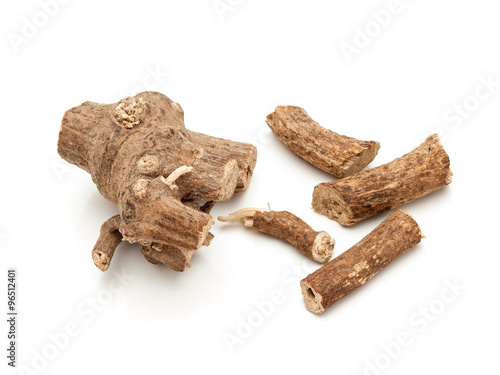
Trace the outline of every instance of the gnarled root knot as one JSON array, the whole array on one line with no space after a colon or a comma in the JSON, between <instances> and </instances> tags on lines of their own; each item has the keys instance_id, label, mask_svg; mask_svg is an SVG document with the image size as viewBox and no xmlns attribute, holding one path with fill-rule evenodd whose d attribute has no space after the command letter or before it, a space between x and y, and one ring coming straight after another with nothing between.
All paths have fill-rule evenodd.
<instances>
[{"instance_id":1,"label":"gnarled root knot","mask_svg":"<svg viewBox=\"0 0 500 375\"><path fill-rule=\"evenodd\" d=\"M351 176L335 181L319 184L314 188L312 207L318 212L346 226L351 226L369 217L401 206L433 192L451 183L453 174L450 168L450 160L440 141L438 135L432 134L420 146L407 154L389 163L359 172Z\"/></svg>"},{"instance_id":2,"label":"gnarled root knot","mask_svg":"<svg viewBox=\"0 0 500 375\"><path fill-rule=\"evenodd\" d=\"M104 271L108 269L116 247L122 240L140 244L143 255L152 263L162 263L177 271L183 271L190 266L189 262L194 252L202 246L208 246L213 236L209 232L213 224L213 218L209 213L215 202L230 200L235 193L247 190L256 162L256 149L253 145L231 141L194 132L185 128L183 111L181 106L160 93L144 92L116 103L107 105L87 102L66 112L63 119L58 144L58 152L65 160L78 166L90 173L100 193L118 207L120 214L111 218L102 225L100 236L92 253L93 260L97 267Z\"/></svg>"}]
</instances>

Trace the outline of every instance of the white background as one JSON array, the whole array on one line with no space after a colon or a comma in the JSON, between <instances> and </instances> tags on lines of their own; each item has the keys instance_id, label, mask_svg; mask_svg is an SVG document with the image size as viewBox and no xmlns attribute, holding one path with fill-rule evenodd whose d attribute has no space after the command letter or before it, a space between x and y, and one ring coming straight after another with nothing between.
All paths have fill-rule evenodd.
<instances>
[{"instance_id":1,"label":"white background","mask_svg":"<svg viewBox=\"0 0 500 375\"><path fill-rule=\"evenodd\" d=\"M221 1L231 8L220 16L210 1L79 1L73 0L44 16L38 1L2 2L0 13L1 36L1 117L0 290L5 294L7 267L18 269L18 364L25 367L19 373L70 374L201 373L240 374L270 373L379 374L497 373L499 365L498 242L497 156L500 109L500 29L498 1L490 0L459 1L401 0L395 14L377 29L374 13L388 9L388 1ZM270 132L263 120L278 105L299 105L322 125L342 134L381 142L381 150L371 166L381 165L409 151L435 131L441 135L455 174L452 185L404 207L414 216L427 238L358 290L318 317L305 310L297 281L318 267L288 244L237 225L215 223L213 244L193 255L192 268L183 273L147 263L136 245L121 244L106 274L92 264L91 253L102 223L118 211L97 192L88 174L62 161L55 150L63 111L87 101L111 103L142 89L158 90L183 105L187 128L256 145L260 152L250 190L214 207L215 217L250 205L294 212L318 230L326 230L338 241L333 256L338 256L366 235L389 214L379 215L347 229L310 209L313 186L333 178L292 155ZM250 318L257 327L233 347L224 340ZM261 322L254 302L268 301L273 291L283 298ZM76 326L76 334L55 351L50 337L64 331L68 324ZM6 366L7 326L2 324L0 373L18 373ZM110 292L109 285L124 271L131 279L118 291ZM392 343L405 331L411 343L399 350ZM348 60L342 50L347 43L359 49ZM24 25L35 18L39 26L35 36ZM455 295L445 290L450 282L464 286ZM367 43L358 33L367 28L372 35ZM459 117L449 117L465 103L466 108ZM41 364L37 352L52 357ZM481 81L498 82L487 89ZM392 348L392 357L387 356L384 345ZM99 297L95 309L87 304ZM420 315L431 306L430 316ZM37 358L40 371L32 370Z\"/></svg>"}]
</instances>

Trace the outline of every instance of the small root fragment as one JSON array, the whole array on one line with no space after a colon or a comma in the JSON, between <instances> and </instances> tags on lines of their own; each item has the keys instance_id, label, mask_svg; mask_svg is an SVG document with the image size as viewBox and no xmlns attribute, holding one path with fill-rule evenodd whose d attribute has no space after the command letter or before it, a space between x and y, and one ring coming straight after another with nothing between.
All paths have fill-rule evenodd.
<instances>
[{"instance_id":1,"label":"small root fragment","mask_svg":"<svg viewBox=\"0 0 500 375\"><path fill-rule=\"evenodd\" d=\"M266 122L272 131L287 148L301 158L317 168L340 178L352 175L361 170L373 160L377 154L380 147L380 143L373 141L363 141L339 134L323 127L311 118L304 109L294 106L278 106L273 113L267 116Z\"/></svg>"},{"instance_id":2,"label":"small root fragment","mask_svg":"<svg viewBox=\"0 0 500 375\"><path fill-rule=\"evenodd\" d=\"M305 222L290 212L284 211L279 212L264 209L250 208L245 208L226 216L219 216L218 220L224 222L238 221L243 220L245 227L252 227L263 233L269 234L277 238L283 239L293 245L302 253L308 257L320 263L326 263L331 257L335 243L335 240L329 236L327 232L316 232Z\"/></svg>"},{"instance_id":3,"label":"small root fragment","mask_svg":"<svg viewBox=\"0 0 500 375\"><path fill-rule=\"evenodd\" d=\"M109 219L101 226L100 235L92 252L92 258L95 265L102 271L106 271L109 267L116 248L122 241L122 234L118 231L121 224L121 219L119 215L116 215Z\"/></svg>"},{"instance_id":4,"label":"small root fragment","mask_svg":"<svg viewBox=\"0 0 500 375\"><path fill-rule=\"evenodd\" d=\"M220 216L219 215L218 220L222 222L230 222L249 219L253 218L254 214L258 212L265 212L269 211L269 210L257 208L245 208L237 211L227 216Z\"/></svg>"},{"instance_id":5,"label":"small root fragment","mask_svg":"<svg viewBox=\"0 0 500 375\"><path fill-rule=\"evenodd\" d=\"M309 311L317 314L322 313L334 304L364 284L398 257L419 243L423 237L420 228L410 215L400 210L396 210L392 214L354 246L305 278L300 283L306 307Z\"/></svg>"},{"instance_id":6,"label":"small root fragment","mask_svg":"<svg viewBox=\"0 0 500 375\"><path fill-rule=\"evenodd\" d=\"M166 178L162 176L160 177L162 181L163 182L168 185L170 189L174 190L178 190L178 186L175 183L178 178L183 175L189 173L193 170L192 166L189 167L185 165L180 167L175 170Z\"/></svg>"}]
</instances>

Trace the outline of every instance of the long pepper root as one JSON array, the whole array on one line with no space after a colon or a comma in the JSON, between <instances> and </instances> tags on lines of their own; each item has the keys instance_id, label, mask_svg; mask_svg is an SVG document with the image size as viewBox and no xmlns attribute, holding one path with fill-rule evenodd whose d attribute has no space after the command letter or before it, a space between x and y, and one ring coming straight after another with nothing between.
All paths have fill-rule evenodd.
<instances>
[{"instance_id":1,"label":"long pepper root","mask_svg":"<svg viewBox=\"0 0 500 375\"><path fill-rule=\"evenodd\" d=\"M252 145L218 138L186 130L184 123L184 113L181 106L160 93L145 92L126 98L117 103L107 105L87 102L66 112L62 121L58 144L58 151L61 157L87 171L91 176L101 194L118 207L120 214L103 223L100 236L92 253L93 260L97 267L103 271L107 270L120 239L140 244L143 255L152 263L162 263L177 271L182 271L190 266L189 262L193 253L203 245L208 245L213 236L209 232L213 223L213 217L209 214L214 202L229 200L235 193L247 190L256 162L256 148Z\"/></svg>"},{"instance_id":2,"label":"long pepper root","mask_svg":"<svg viewBox=\"0 0 500 375\"><path fill-rule=\"evenodd\" d=\"M301 281L301 286L305 304L307 309L314 313L322 313L341 299L363 285L396 258L420 242L423 236L418 225L410 215L400 210L396 210L385 220L370 233L354 246Z\"/></svg>"},{"instance_id":3,"label":"long pepper root","mask_svg":"<svg viewBox=\"0 0 500 375\"><path fill-rule=\"evenodd\" d=\"M438 136L434 134L427 138L419 147L407 154L387 164L359 172L349 177L331 182L321 183L314 188L312 207L318 212L346 226L351 226L366 218L401 206L435 191L451 183L453 174L450 168L450 160L441 143Z\"/></svg>"},{"instance_id":4,"label":"long pepper root","mask_svg":"<svg viewBox=\"0 0 500 375\"><path fill-rule=\"evenodd\" d=\"M309 116L305 110L299 107L291 106L278 106L273 113L267 116L266 122L273 132L285 146L297 155L317 168L340 178L349 176L361 170L373 160L377 154L380 147L380 143L373 141L363 141L336 133L321 126Z\"/></svg>"},{"instance_id":5,"label":"long pepper root","mask_svg":"<svg viewBox=\"0 0 500 375\"><path fill-rule=\"evenodd\" d=\"M243 220L246 227L253 227L259 231L287 241L298 249L302 253L308 257L320 263L325 263L331 258L332 252L336 241L323 231L319 232L314 231L310 226L298 217L287 211L275 211L253 208L245 208L225 217L219 216L218 220L224 222L236 221Z\"/></svg>"}]
</instances>

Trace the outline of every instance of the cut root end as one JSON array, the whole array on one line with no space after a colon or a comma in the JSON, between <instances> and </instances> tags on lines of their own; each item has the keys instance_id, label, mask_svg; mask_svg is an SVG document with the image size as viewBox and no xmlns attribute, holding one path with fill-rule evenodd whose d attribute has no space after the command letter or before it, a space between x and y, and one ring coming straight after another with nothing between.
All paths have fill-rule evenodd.
<instances>
[{"instance_id":1,"label":"cut root end","mask_svg":"<svg viewBox=\"0 0 500 375\"><path fill-rule=\"evenodd\" d=\"M194 169L191 165L190 167L184 165L178 168L171 173L167 178L161 176L161 180L168 186L173 190L178 190L178 186L175 183L177 179L181 176L190 172Z\"/></svg>"},{"instance_id":2,"label":"cut root end","mask_svg":"<svg viewBox=\"0 0 500 375\"><path fill-rule=\"evenodd\" d=\"M98 250L93 250L92 255L93 261L97 268L104 272L105 271L109 268L111 259L110 259L108 255Z\"/></svg>"},{"instance_id":3,"label":"cut root end","mask_svg":"<svg viewBox=\"0 0 500 375\"><path fill-rule=\"evenodd\" d=\"M344 226L351 226L357 223L357 220L353 219L353 215L349 206L341 194L334 189L319 183L314 189L312 206L318 213L322 214Z\"/></svg>"},{"instance_id":4,"label":"cut root end","mask_svg":"<svg viewBox=\"0 0 500 375\"><path fill-rule=\"evenodd\" d=\"M251 220L255 214L255 213L260 212L268 211L270 210L255 208L245 208L240 210L239 210L227 216L220 216L219 215L218 220L222 222L230 222L244 220L246 224L247 222L254 224Z\"/></svg>"},{"instance_id":5,"label":"cut root end","mask_svg":"<svg viewBox=\"0 0 500 375\"><path fill-rule=\"evenodd\" d=\"M318 314L323 313L325 310L322 304L322 298L320 295L316 294L312 287L305 281L301 281L301 287L305 305L307 309L313 313Z\"/></svg>"},{"instance_id":6,"label":"cut root end","mask_svg":"<svg viewBox=\"0 0 500 375\"><path fill-rule=\"evenodd\" d=\"M335 239L331 238L329 234L325 232L321 232L316 236L313 247L311 251L314 260L320 263L325 263L329 261L332 255L335 244Z\"/></svg>"}]
</instances>

